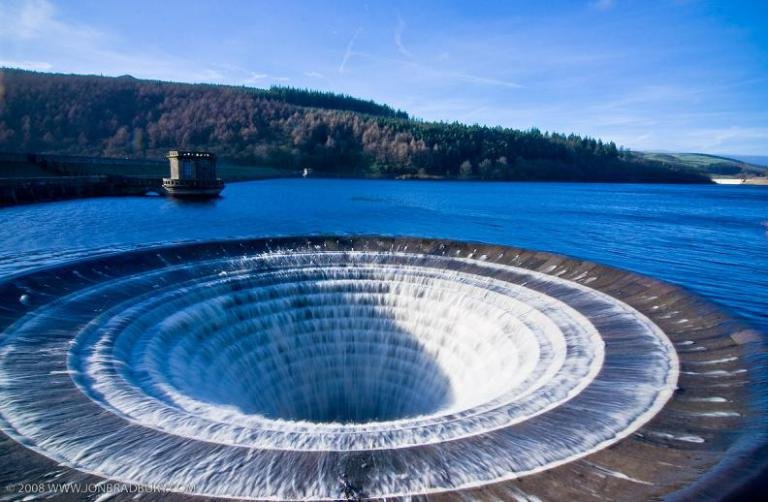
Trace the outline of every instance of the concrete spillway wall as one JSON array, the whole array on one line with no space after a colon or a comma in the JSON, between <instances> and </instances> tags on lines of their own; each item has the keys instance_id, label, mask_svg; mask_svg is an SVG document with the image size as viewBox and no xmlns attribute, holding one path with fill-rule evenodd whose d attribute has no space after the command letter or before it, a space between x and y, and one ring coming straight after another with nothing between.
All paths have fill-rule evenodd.
<instances>
[{"instance_id":1,"label":"concrete spillway wall","mask_svg":"<svg viewBox=\"0 0 768 502\"><path fill-rule=\"evenodd\" d=\"M762 336L700 299L670 284L578 259L504 246L417 238L311 236L193 243L99 256L27 272L0 281L0 376L0 488L12 497L28 486L88 486L126 486L115 498L128 501L130 487L160 487L164 492L146 494L145 500L332 500L345 499L492 500L720 500L737 494L766 465L766 354Z\"/></svg>"}]
</instances>

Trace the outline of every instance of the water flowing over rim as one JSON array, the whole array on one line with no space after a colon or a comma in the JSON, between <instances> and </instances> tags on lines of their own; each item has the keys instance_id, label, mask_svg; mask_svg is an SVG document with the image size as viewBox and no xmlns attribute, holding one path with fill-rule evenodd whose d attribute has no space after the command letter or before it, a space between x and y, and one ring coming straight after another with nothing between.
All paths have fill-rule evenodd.
<instances>
[{"instance_id":1,"label":"water flowing over rim","mask_svg":"<svg viewBox=\"0 0 768 502\"><path fill-rule=\"evenodd\" d=\"M725 476L734 487L755 471L734 460L747 449L764 447L764 354L759 336L705 302L673 286L627 272L561 256L501 246L430 239L332 236L242 240L185 244L86 259L17 276L0 283L0 296L5 302L0 343L0 428L13 439L4 445L32 464L46 463L34 451L76 471L131 484L176 486L179 493L220 497L271 499L338 499L347 488L364 497L404 496L458 491L497 496L576 496L580 489L567 481L553 482L552 474L577 472L600 481L603 495L661 496L685 488L707 496Z\"/></svg>"}]
</instances>

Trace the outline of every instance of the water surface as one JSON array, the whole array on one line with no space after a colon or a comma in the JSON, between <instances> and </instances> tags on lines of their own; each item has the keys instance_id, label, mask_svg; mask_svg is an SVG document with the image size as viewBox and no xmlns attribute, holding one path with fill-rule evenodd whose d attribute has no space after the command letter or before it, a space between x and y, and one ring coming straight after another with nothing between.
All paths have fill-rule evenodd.
<instances>
[{"instance_id":1,"label":"water surface","mask_svg":"<svg viewBox=\"0 0 768 502\"><path fill-rule=\"evenodd\" d=\"M719 303L762 330L768 332L768 186L730 186L534 183L414 182L358 180L285 179L229 184L219 200L204 202L184 202L157 197L96 198L0 208L0 276L86 255L175 242L225 238L329 233L407 235L480 241L544 250L597 261L676 283Z\"/></svg>"}]
</instances>

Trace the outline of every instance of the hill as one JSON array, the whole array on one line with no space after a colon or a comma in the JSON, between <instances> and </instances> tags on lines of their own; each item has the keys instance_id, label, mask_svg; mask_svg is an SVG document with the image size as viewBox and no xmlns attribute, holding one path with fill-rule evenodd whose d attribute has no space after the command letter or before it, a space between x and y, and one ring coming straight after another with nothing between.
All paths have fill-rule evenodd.
<instances>
[{"instance_id":1,"label":"hill","mask_svg":"<svg viewBox=\"0 0 768 502\"><path fill-rule=\"evenodd\" d=\"M723 154L720 156L741 161L758 166L759 167L768 168L768 155L754 155L732 154Z\"/></svg>"},{"instance_id":2,"label":"hill","mask_svg":"<svg viewBox=\"0 0 768 502\"><path fill-rule=\"evenodd\" d=\"M311 168L316 174L338 176L448 178L477 179L660 182L709 182L708 178L680 165L637 156L602 141L579 136L454 123L437 123L410 119L408 115L385 105L341 95L288 88L258 89L232 86L192 84L139 80L128 76L114 77L50 74L3 68L0 72L0 151L159 160L171 148L211 150L229 162L295 169Z\"/></svg>"},{"instance_id":3,"label":"hill","mask_svg":"<svg viewBox=\"0 0 768 502\"><path fill-rule=\"evenodd\" d=\"M684 166L692 170L714 177L747 177L766 176L768 169L764 166L727 157L714 155L695 153L637 152L633 152L641 158L677 166Z\"/></svg>"}]
</instances>

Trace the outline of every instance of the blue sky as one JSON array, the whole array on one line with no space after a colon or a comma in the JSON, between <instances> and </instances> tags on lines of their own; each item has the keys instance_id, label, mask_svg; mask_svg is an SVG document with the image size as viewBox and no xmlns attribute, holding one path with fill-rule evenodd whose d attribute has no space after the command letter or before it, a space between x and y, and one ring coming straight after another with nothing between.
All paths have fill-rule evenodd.
<instances>
[{"instance_id":1,"label":"blue sky","mask_svg":"<svg viewBox=\"0 0 768 502\"><path fill-rule=\"evenodd\" d=\"M331 90L388 103L420 118L578 133L612 140L634 149L768 155L768 1L625 0L515 1L412 1L362 2L234 1L0 0L0 65L66 73L125 74L155 79L236 84L263 87L275 84Z\"/></svg>"}]
</instances>

